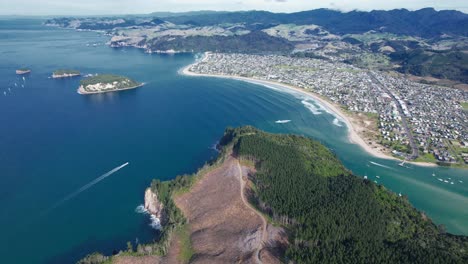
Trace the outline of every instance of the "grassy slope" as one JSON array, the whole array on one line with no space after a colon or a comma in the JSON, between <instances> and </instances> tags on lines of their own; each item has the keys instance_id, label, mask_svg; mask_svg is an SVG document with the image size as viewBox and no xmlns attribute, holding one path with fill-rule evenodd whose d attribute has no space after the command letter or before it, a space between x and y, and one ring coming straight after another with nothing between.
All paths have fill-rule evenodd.
<instances>
[{"instance_id":1,"label":"grassy slope","mask_svg":"<svg viewBox=\"0 0 468 264\"><path fill-rule=\"evenodd\" d=\"M464 110L467 111L468 111L468 102L462 102L461 104Z\"/></svg>"}]
</instances>

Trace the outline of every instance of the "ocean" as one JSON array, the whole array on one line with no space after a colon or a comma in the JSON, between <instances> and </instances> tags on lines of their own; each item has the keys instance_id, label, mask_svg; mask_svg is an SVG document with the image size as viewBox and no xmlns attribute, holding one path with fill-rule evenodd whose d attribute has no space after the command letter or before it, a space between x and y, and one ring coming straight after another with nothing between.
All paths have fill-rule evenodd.
<instances>
[{"instance_id":1,"label":"ocean","mask_svg":"<svg viewBox=\"0 0 468 264\"><path fill-rule=\"evenodd\" d=\"M407 196L414 206L428 215L438 224L443 224L449 232L468 235L468 174L466 170L443 168L428 168L409 165L407 169L399 166L396 161L373 158L358 146L348 143L346 125L311 99L246 82L216 78L183 76L178 73L181 68L195 61L194 54L163 55L147 54L134 48L112 49L105 45L109 37L97 32L82 32L46 27L37 19L0 20L0 250L3 263L74 263L88 253L99 251L109 254L116 250L125 249L127 241L150 242L156 234L148 217L135 211L143 201L144 190L154 178L168 180L180 174L192 173L217 154L213 147L227 126L252 125L272 133L295 133L311 137L327 145L351 171L361 176L365 175L393 191ZM85 96L76 93L80 78L50 79L52 72L60 68L78 69L84 74L109 73L124 75L147 84L142 88L115 93ZM28 66L33 72L23 78L15 74L15 69ZM106 177L106 173L128 162L128 164ZM438 178L449 181L449 183L440 182ZM291 122L277 123L278 119Z\"/></svg>"}]
</instances>

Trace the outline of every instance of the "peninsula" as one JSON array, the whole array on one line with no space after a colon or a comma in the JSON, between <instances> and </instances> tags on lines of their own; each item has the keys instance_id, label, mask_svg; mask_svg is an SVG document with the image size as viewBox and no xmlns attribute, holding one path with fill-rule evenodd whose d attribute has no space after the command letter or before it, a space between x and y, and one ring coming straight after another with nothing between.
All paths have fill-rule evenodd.
<instances>
[{"instance_id":1,"label":"peninsula","mask_svg":"<svg viewBox=\"0 0 468 264\"><path fill-rule=\"evenodd\" d=\"M468 258L468 237L448 234L442 226L436 226L428 216L414 208L405 196L400 196L369 180L358 177L344 167L332 152L318 142L302 136L270 134L248 126L237 128L228 128L219 142L220 155L216 160L202 168L197 174L180 176L171 181L154 180L145 193L145 206L152 216L160 217L162 226L160 238L149 244L127 244L127 250L110 257L95 253L77 263L89 263L287 263L364 263L371 258L376 263L465 263Z\"/></svg>"},{"instance_id":2,"label":"peninsula","mask_svg":"<svg viewBox=\"0 0 468 264\"><path fill-rule=\"evenodd\" d=\"M31 70L27 68L20 68L22 69L17 69L16 72L17 75L22 75L27 74L31 72Z\"/></svg>"},{"instance_id":3,"label":"peninsula","mask_svg":"<svg viewBox=\"0 0 468 264\"><path fill-rule=\"evenodd\" d=\"M127 77L109 74L103 74L101 75L93 76L80 81L80 86L77 93L85 95L88 94L93 94L111 92L138 88L144 85L144 83L140 83L133 80Z\"/></svg>"},{"instance_id":4,"label":"peninsula","mask_svg":"<svg viewBox=\"0 0 468 264\"><path fill-rule=\"evenodd\" d=\"M52 75L52 78L56 79L60 78L64 78L80 76L81 75L80 71L74 70L64 69L61 69L54 71Z\"/></svg>"}]
</instances>

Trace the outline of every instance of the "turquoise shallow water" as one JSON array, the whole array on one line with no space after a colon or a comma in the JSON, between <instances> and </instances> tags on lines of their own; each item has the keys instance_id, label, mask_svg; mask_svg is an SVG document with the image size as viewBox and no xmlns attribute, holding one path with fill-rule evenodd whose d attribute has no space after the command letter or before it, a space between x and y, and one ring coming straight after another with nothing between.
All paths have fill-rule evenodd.
<instances>
[{"instance_id":1,"label":"turquoise shallow water","mask_svg":"<svg viewBox=\"0 0 468 264\"><path fill-rule=\"evenodd\" d=\"M416 207L431 216L437 224L444 224L451 233L468 234L468 171L442 168L398 167L395 161L382 160L371 157L357 146L347 142L345 128L310 99L309 109L303 104L305 99L250 83L213 78L180 76L177 70L194 61L193 55L149 55L135 49L112 49L103 45L108 38L92 32L79 32L43 27L38 20L0 20L0 208L0 253L6 263L71 263L93 251L111 252L125 247L126 241L149 241L155 235L146 216L135 213L135 209L143 200L143 191L153 178L170 179L179 174L193 172L216 154L211 147L222 134L226 126L254 125L270 132L303 134L319 140L331 148L349 169L360 175L367 175L392 190L405 194ZM148 84L142 88L113 94L81 96L75 92L80 79L54 80L48 78L56 68L74 68L86 73L110 73L123 74ZM125 162L129 165L53 210L47 210L75 190ZM15 75L14 69L26 65L34 71L23 79ZM436 178L451 179L454 185L439 182ZM279 119L290 119L290 124L275 124Z\"/></svg>"}]
</instances>

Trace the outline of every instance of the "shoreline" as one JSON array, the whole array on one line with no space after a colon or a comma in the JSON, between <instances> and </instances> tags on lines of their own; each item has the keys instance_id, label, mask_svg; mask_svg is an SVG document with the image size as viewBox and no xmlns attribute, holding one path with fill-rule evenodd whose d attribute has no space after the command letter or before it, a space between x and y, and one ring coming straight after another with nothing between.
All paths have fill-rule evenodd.
<instances>
[{"instance_id":1,"label":"shoreline","mask_svg":"<svg viewBox=\"0 0 468 264\"><path fill-rule=\"evenodd\" d=\"M31 70L16 70L16 74L19 75L25 75L31 73Z\"/></svg>"},{"instance_id":2,"label":"shoreline","mask_svg":"<svg viewBox=\"0 0 468 264\"><path fill-rule=\"evenodd\" d=\"M187 66L181 69L179 73L183 75L197 77L209 77L230 79L243 81L263 86L272 89L268 86L276 86L287 91L284 92L295 92L310 97L322 105L325 109L330 111L333 115L340 118L346 125L348 132L348 139L350 143L358 145L366 152L377 158L399 161L402 162L402 160L389 155L381 151L370 146L365 141L358 133L354 124L350 121L350 117L339 108L341 107L333 103L312 92L288 84L245 77L215 74L200 74L190 71L191 67L207 59L206 53L203 59ZM438 167L440 166L434 163L422 162L406 161L406 163L424 167Z\"/></svg>"},{"instance_id":3,"label":"shoreline","mask_svg":"<svg viewBox=\"0 0 468 264\"><path fill-rule=\"evenodd\" d=\"M58 79L69 78L74 77L81 76L81 74L71 74L57 75L53 74L52 77L54 79Z\"/></svg>"},{"instance_id":4,"label":"shoreline","mask_svg":"<svg viewBox=\"0 0 468 264\"><path fill-rule=\"evenodd\" d=\"M100 94L106 93L115 92L121 91L134 89L139 88L145 85L147 83L143 83L137 86L120 89L118 89L107 91L106 91L88 92L83 89L81 85L77 90L77 93L83 95Z\"/></svg>"}]
</instances>

